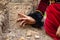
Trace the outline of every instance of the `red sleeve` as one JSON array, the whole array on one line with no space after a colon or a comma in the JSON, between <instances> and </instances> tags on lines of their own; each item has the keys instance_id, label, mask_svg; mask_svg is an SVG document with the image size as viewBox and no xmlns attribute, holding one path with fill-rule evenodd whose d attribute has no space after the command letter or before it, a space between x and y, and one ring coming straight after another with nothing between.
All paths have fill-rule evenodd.
<instances>
[{"instance_id":1,"label":"red sleeve","mask_svg":"<svg viewBox=\"0 0 60 40\"><path fill-rule=\"evenodd\" d=\"M46 9L49 4L49 0L41 0L37 8L37 10L42 11L40 12L44 13Z\"/></svg>"}]
</instances>

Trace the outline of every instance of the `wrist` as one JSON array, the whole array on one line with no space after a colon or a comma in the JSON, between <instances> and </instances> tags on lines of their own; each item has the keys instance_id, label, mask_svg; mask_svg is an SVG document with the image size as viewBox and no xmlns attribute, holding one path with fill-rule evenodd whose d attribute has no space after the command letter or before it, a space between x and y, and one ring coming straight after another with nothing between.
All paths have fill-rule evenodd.
<instances>
[{"instance_id":1,"label":"wrist","mask_svg":"<svg viewBox=\"0 0 60 40\"><path fill-rule=\"evenodd\" d=\"M30 24L35 24L36 22L36 20L35 19L31 17Z\"/></svg>"}]
</instances>

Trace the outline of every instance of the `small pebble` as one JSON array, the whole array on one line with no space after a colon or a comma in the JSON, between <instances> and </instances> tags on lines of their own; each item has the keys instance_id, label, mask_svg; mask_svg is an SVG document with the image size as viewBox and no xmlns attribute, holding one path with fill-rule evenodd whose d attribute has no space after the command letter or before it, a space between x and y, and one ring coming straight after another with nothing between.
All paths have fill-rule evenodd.
<instances>
[{"instance_id":1,"label":"small pebble","mask_svg":"<svg viewBox=\"0 0 60 40\"><path fill-rule=\"evenodd\" d=\"M35 38L38 39L41 37L37 35L36 36L35 34Z\"/></svg>"},{"instance_id":2,"label":"small pebble","mask_svg":"<svg viewBox=\"0 0 60 40\"><path fill-rule=\"evenodd\" d=\"M26 40L24 39L26 38L22 37L18 40Z\"/></svg>"},{"instance_id":3,"label":"small pebble","mask_svg":"<svg viewBox=\"0 0 60 40\"><path fill-rule=\"evenodd\" d=\"M31 31L27 31L27 35L26 33L27 37L31 37L32 36L32 32Z\"/></svg>"},{"instance_id":4,"label":"small pebble","mask_svg":"<svg viewBox=\"0 0 60 40\"><path fill-rule=\"evenodd\" d=\"M18 6L14 6L15 9L18 9Z\"/></svg>"},{"instance_id":5,"label":"small pebble","mask_svg":"<svg viewBox=\"0 0 60 40\"><path fill-rule=\"evenodd\" d=\"M10 39L5 39L8 40Z\"/></svg>"}]
</instances>

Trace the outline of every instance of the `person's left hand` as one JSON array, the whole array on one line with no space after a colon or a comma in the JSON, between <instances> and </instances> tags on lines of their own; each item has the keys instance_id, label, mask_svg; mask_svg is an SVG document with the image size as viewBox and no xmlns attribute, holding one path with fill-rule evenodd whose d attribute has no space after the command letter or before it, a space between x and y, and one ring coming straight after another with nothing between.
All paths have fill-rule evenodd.
<instances>
[{"instance_id":1,"label":"person's left hand","mask_svg":"<svg viewBox=\"0 0 60 40\"><path fill-rule=\"evenodd\" d=\"M57 36L60 37L60 26L59 26L56 33Z\"/></svg>"}]
</instances>

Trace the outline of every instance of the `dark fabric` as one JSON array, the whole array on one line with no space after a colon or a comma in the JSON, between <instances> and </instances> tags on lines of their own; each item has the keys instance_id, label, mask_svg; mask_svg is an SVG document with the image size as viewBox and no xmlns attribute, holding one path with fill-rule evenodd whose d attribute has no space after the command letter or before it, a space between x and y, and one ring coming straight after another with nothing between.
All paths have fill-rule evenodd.
<instances>
[{"instance_id":1,"label":"dark fabric","mask_svg":"<svg viewBox=\"0 0 60 40\"><path fill-rule=\"evenodd\" d=\"M31 13L27 16L30 16L36 20L36 23L32 25L33 27L40 28L43 26L43 22L41 21L43 17L40 12L39 12L35 11L37 12Z\"/></svg>"},{"instance_id":2,"label":"dark fabric","mask_svg":"<svg viewBox=\"0 0 60 40\"><path fill-rule=\"evenodd\" d=\"M56 2L60 2L60 0L55 0Z\"/></svg>"}]
</instances>

